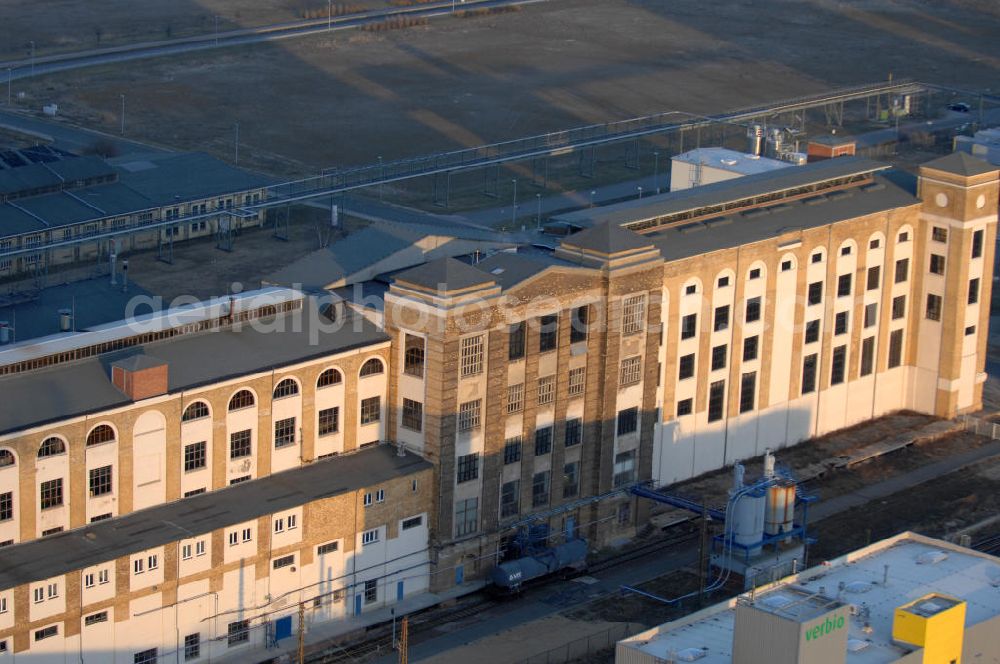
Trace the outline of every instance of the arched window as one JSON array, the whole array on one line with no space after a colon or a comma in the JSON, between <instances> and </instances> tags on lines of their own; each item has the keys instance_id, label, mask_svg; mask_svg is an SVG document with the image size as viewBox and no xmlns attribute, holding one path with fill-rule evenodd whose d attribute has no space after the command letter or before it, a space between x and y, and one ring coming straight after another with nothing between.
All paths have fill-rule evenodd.
<instances>
[{"instance_id":1,"label":"arched window","mask_svg":"<svg viewBox=\"0 0 1000 664\"><path fill-rule=\"evenodd\" d=\"M38 458L42 458L64 454L66 450L64 442L60 438L54 437L50 437L43 441L38 451Z\"/></svg>"},{"instance_id":2,"label":"arched window","mask_svg":"<svg viewBox=\"0 0 1000 664\"><path fill-rule=\"evenodd\" d=\"M321 373L317 381L317 389L342 383L342 376L339 370L331 368Z\"/></svg>"},{"instance_id":3,"label":"arched window","mask_svg":"<svg viewBox=\"0 0 1000 664\"><path fill-rule=\"evenodd\" d=\"M117 438L114 431L109 425L103 424L94 428L87 437L86 445L90 446L113 441Z\"/></svg>"},{"instance_id":4,"label":"arched window","mask_svg":"<svg viewBox=\"0 0 1000 664\"><path fill-rule=\"evenodd\" d=\"M230 400L228 409L230 412L252 407L255 403L255 399L252 393L248 390L239 390Z\"/></svg>"},{"instance_id":5,"label":"arched window","mask_svg":"<svg viewBox=\"0 0 1000 664\"><path fill-rule=\"evenodd\" d=\"M297 381L287 378L278 383L273 392L273 398L276 399L297 395L299 392Z\"/></svg>"},{"instance_id":6,"label":"arched window","mask_svg":"<svg viewBox=\"0 0 1000 664\"><path fill-rule=\"evenodd\" d=\"M0 467L6 467L13 466L17 463L14 455L11 451L4 449L0 449Z\"/></svg>"},{"instance_id":7,"label":"arched window","mask_svg":"<svg viewBox=\"0 0 1000 664\"><path fill-rule=\"evenodd\" d=\"M382 374L384 370L382 362L376 358L371 358L364 363L359 373L360 377L364 377L373 375Z\"/></svg>"},{"instance_id":8,"label":"arched window","mask_svg":"<svg viewBox=\"0 0 1000 664\"><path fill-rule=\"evenodd\" d=\"M207 404L202 401L196 401L188 406L185 410L182 416L182 421L187 422L204 418L209 416L209 409Z\"/></svg>"}]
</instances>

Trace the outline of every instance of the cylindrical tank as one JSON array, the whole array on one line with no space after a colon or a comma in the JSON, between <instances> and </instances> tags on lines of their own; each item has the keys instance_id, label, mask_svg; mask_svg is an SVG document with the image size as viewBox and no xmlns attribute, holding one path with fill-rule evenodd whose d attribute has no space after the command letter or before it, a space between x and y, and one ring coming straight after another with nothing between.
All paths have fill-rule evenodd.
<instances>
[{"instance_id":1,"label":"cylindrical tank","mask_svg":"<svg viewBox=\"0 0 1000 664\"><path fill-rule=\"evenodd\" d=\"M758 124L752 124L748 129L747 136L748 140L747 151L749 155L760 156L762 151L762 146L764 134L764 127Z\"/></svg>"},{"instance_id":2,"label":"cylindrical tank","mask_svg":"<svg viewBox=\"0 0 1000 664\"><path fill-rule=\"evenodd\" d=\"M778 128L774 128L768 134L766 144L766 156L772 158L778 159L783 150L783 139L782 130Z\"/></svg>"},{"instance_id":3,"label":"cylindrical tank","mask_svg":"<svg viewBox=\"0 0 1000 664\"><path fill-rule=\"evenodd\" d=\"M62 309L59 309L58 313L59 319L59 332L67 332L72 330L73 324L72 317L73 319L73 310L66 308Z\"/></svg>"},{"instance_id":4,"label":"cylindrical tank","mask_svg":"<svg viewBox=\"0 0 1000 664\"><path fill-rule=\"evenodd\" d=\"M761 549L760 544L763 537L766 502L766 492L762 489L755 489L736 499L732 512L733 523L730 530L734 543L750 548L750 555L757 555Z\"/></svg>"},{"instance_id":5,"label":"cylindrical tank","mask_svg":"<svg viewBox=\"0 0 1000 664\"><path fill-rule=\"evenodd\" d=\"M769 535L779 535L791 530L794 522L795 499L795 483L789 480L781 480L768 487L765 526L764 532Z\"/></svg>"}]
</instances>

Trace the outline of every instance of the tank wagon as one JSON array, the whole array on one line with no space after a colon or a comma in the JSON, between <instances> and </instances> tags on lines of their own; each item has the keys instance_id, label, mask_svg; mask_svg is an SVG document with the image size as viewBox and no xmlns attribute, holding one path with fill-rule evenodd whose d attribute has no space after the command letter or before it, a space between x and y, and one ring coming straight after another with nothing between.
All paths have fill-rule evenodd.
<instances>
[{"instance_id":1,"label":"tank wagon","mask_svg":"<svg viewBox=\"0 0 1000 664\"><path fill-rule=\"evenodd\" d=\"M520 593L524 584L557 574L565 575L583 572L587 569L586 560L588 549L586 539L572 539L563 543L520 558L502 563L490 571L491 591L501 595L512 595Z\"/></svg>"}]
</instances>

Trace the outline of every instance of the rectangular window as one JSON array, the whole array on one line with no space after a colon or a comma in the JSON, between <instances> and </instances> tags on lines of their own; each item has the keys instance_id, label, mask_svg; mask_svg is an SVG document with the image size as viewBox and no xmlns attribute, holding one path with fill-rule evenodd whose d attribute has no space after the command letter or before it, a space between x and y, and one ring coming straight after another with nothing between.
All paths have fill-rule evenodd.
<instances>
[{"instance_id":1,"label":"rectangular window","mask_svg":"<svg viewBox=\"0 0 1000 664\"><path fill-rule=\"evenodd\" d=\"M200 634L198 633L186 635L184 638L184 657L185 661L194 660L200 658Z\"/></svg>"},{"instance_id":2,"label":"rectangular window","mask_svg":"<svg viewBox=\"0 0 1000 664\"><path fill-rule=\"evenodd\" d=\"M697 332L697 314L689 314L682 317L681 322L681 339L686 339L693 338Z\"/></svg>"},{"instance_id":3,"label":"rectangular window","mask_svg":"<svg viewBox=\"0 0 1000 664\"><path fill-rule=\"evenodd\" d=\"M234 459L251 456L251 430L247 429L231 433L230 438L230 458Z\"/></svg>"},{"instance_id":4,"label":"rectangular window","mask_svg":"<svg viewBox=\"0 0 1000 664\"><path fill-rule=\"evenodd\" d=\"M722 306L716 307L714 314L714 331L721 331L729 328L729 305L724 305Z\"/></svg>"},{"instance_id":5,"label":"rectangular window","mask_svg":"<svg viewBox=\"0 0 1000 664\"><path fill-rule=\"evenodd\" d=\"M879 288L880 276L880 266L873 266L868 268L867 273L867 277L866 290L875 290Z\"/></svg>"},{"instance_id":6,"label":"rectangular window","mask_svg":"<svg viewBox=\"0 0 1000 664\"><path fill-rule=\"evenodd\" d=\"M106 610L98 613L92 614L84 618L84 622L85 626L90 626L101 623L107 622L108 618L108 614Z\"/></svg>"},{"instance_id":7,"label":"rectangular window","mask_svg":"<svg viewBox=\"0 0 1000 664\"><path fill-rule=\"evenodd\" d=\"M976 325L971 325L973 326L967 326L964 331L965 335L968 336L974 335L976 330Z\"/></svg>"},{"instance_id":8,"label":"rectangular window","mask_svg":"<svg viewBox=\"0 0 1000 664\"><path fill-rule=\"evenodd\" d=\"M642 378L641 356L636 356L622 360L620 368L620 386L625 386L635 384L640 382Z\"/></svg>"},{"instance_id":9,"label":"rectangular window","mask_svg":"<svg viewBox=\"0 0 1000 664\"><path fill-rule=\"evenodd\" d=\"M969 281L968 297L967 300L968 304L975 304L979 302L980 278L974 278Z\"/></svg>"},{"instance_id":10,"label":"rectangular window","mask_svg":"<svg viewBox=\"0 0 1000 664\"><path fill-rule=\"evenodd\" d=\"M579 462L571 462L564 464L563 475L563 499L570 498L578 496L579 486Z\"/></svg>"},{"instance_id":11,"label":"rectangular window","mask_svg":"<svg viewBox=\"0 0 1000 664\"><path fill-rule=\"evenodd\" d=\"M941 321L942 305L942 297L934 294L928 294L926 302L926 318L930 320L937 321Z\"/></svg>"},{"instance_id":12,"label":"rectangular window","mask_svg":"<svg viewBox=\"0 0 1000 664\"><path fill-rule=\"evenodd\" d=\"M241 538L243 543L251 542L252 538L252 528L244 528L241 532Z\"/></svg>"},{"instance_id":13,"label":"rectangular window","mask_svg":"<svg viewBox=\"0 0 1000 664\"><path fill-rule=\"evenodd\" d=\"M239 534L237 531L233 531L228 534L228 541L230 546L236 546L239 542Z\"/></svg>"},{"instance_id":14,"label":"rectangular window","mask_svg":"<svg viewBox=\"0 0 1000 664\"><path fill-rule=\"evenodd\" d=\"M943 275L945 271L945 260L944 256L936 254L931 254L930 259L930 272L939 275Z\"/></svg>"},{"instance_id":15,"label":"rectangular window","mask_svg":"<svg viewBox=\"0 0 1000 664\"><path fill-rule=\"evenodd\" d=\"M418 432L422 430L422 405L420 402L405 398L403 398L402 411L401 426L408 429Z\"/></svg>"},{"instance_id":16,"label":"rectangular window","mask_svg":"<svg viewBox=\"0 0 1000 664\"><path fill-rule=\"evenodd\" d=\"M4 492L0 494L0 521L5 521L13 518L13 492Z\"/></svg>"},{"instance_id":17,"label":"rectangular window","mask_svg":"<svg viewBox=\"0 0 1000 664\"><path fill-rule=\"evenodd\" d=\"M204 487L184 492L184 497L190 497L201 494L206 492L206 488Z\"/></svg>"},{"instance_id":18,"label":"rectangular window","mask_svg":"<svg viewBox=\"0 0 1000 664\"><path fill-rule=\"evenodd\" d=\"M838 312L835 317L834 335L839 335L846 334L848 327L848 312L844 311L845 312Z\"/></svg>"},{"instance_id":19,"label":"rectangular window","mask_svg":"<svg viewBox=\"0 0 1000 664\"><path fill-rule=\"evenodd\" d=\"M462 338L460 348L460 376L464 378L482 373L483 369L483 337L481 336Z\"/></svg>"},{"instance_id":20,"label":"rectangular window","mask_svg":"<svg viewBox=\"0 0 1000 664\"><path fill-rule=\"evenodd\" d=\"M543 471L534 474L532 485L532 503L533 507L541 507L549 503L550 485L550 471Z\"/></svg>"},{"instance_id":21,"label":"rectangular window","mask_svg":"<svg viewBox=\"0 0 1000 664\"><path fill-rule=\"evenodd\" d=\"M520 461L521 457L522 441L521 437L514 437L506 440L504 450L504 464L511 464Z\"/></svg>"},{"instance_id":22,"label":"rectangular window","mask_svg":"<svg viewBox=\"0 0 1000 664\"><path fill-rule=\"evenodd\" d=\"M424 365L425 355L424 342L423 338L409 334L405 334L404 339L404 373L415 377L422 378L424 373Z\"/></svg>"},{"instance_id":23,"label":"rectangular window","mask_svg":"<svg viewBox=\"0 0 1000 664\"><path fill-rule=\"evenodd\" d=\"M58 633L58 625L52 625L36 631L34 633L34 641L40 641L50 637L56 636Z\"/></svg>"},{"instance_id":24,"label":"rectangular window","mask_svg":"<svg viewBox=\"0 0 1000 664\"><path fill-rule=\"evenodd\" d=\"M874 365L874 353L875 337L867 337L862 342L860 369L860 376L866 376L872 373Z\"/></svg>"},{"instance_id":25,"label":"rectangular window","mask_svg":"<svg viewBox=\"0 0 1000 664\"><path fill-rule=\"evenodd\" d=\"M85 588L92 588L96 585L95 576L93 573L88 573L84 575L84 584ZM0 604L6 601L4 600L0 600ZM0 611L1 614L4 611Z\"/></svg>"},{"instance_id":26,"label":"rectangular window","mask_svg":"<svg viewBox=\"0 0 1000 664\"><path fill-rule=\"evenodd\" d=\"M645 296L641 295L637 295L626 298L623 305L622 334L627 335L637 333L642 330L645 320Z\"/></svg>"},{"instance_id":27,"label":"rectangular window","mask_svg":"<svg viewBox=\"0 0 1000 664\"><path fill-rule=\"evenodd\" d=\"M895 330L890 333L888 357L888 368L894 368L901 365L903 345L903 330Z\"/></svg>"},{"instance_id":28,"label":"rectangular window","mask_svg":"<svg viewBox=\"0 0 1000 664\"><path fill-rule=\"evenodd\" d=\"M908 280L909 262L909 258L903 258L895 261L894 283L902 283Z\"/></svg>"},{"instance_id":29,"label":"rectangular window","mask_svg":"<svg viewBox=\"0 0 1000 664\"><path fill-rule=\"evenodd\" d=\"M677 416L681 416L690 415L693 411L693 399L689 398L688 399L684 399L677 402Z\"/></svg>"},{"instance_id":30,"label":"rectangular window","mask_svg":"<svg viewBox=\"0 0 1000 664\"><path fill-rule=\"evenodd\" d=\"M546 376L538 379L537 394L537 401L538 405L543 405L551 403L554 401L555 391L555 376Z\"/></svg>"},{"instance_id":31,"label":"rectangular window","mask_svg":"<svg viewBox=\"0 0 1000 664\"><path fill-rule=\"evenodd\" d=\"M905 315L906 295L901 295L893 298L891 316L893 320L902 319Z\"/></svg>"},{"instance_id":32,"label":"rectangular window","mask_svg":"<svg viewBox=\"0 0 1000 664\"><path fill-rule=\"evenodd\" d=\"M755 402L756 372L743 373L741 380L740 403L739 409L741 413L754 410Z\"/></svg>"},{"instance_id":33,"label":"rectangular window","mask_svg":"<svg viewBox=\"0 0 1000 664\"><path fill-rule=\"evenodd\" d=\"M552 425L536 429L535 434L535 439L534 454L537 456L542 456L550 453L552 447L553 429Z\"/></svg>"},{"instance_id":34,"label":"rectangular window","mask_svg":"<svg viewBox=\"0 0 1000 664\"><path fill-rule=\"evenodd\" d=\"M638 406L618 411L617 420L617 435L621 436L634 433L638 430Z\"/></svg>"},{"instance_id":35,"label":"rectangular window","mask_svg":"<svg viewBox=\"0 0 1000 664\"><path fill-rule=\"evenodd\" d=\"M781 271L790 271L793 267L793 262L790 260L785 260L781 262L780 267Z\"/></svg>"},{"instance_id":36,"label":"rectangular window","mask_svg":"<svg viewBox=\"0 0 1000 664\"><path fill-rule=\"evenodd\" d=\"M33 599L34 603L40 603L44 601L44 588L39 587L34 589L33 594Z\"/></svg>"},{"instance_id":37,"label":"rectangular window","mask_svg":"<svg viewBox=\"0 0 1000 664\"><path fill-rule=\"evenodd\" d=\"M148 557L148 569L153 570L158 568L158 556L154 554Z\"/></svg>"},{"instance_id":38,"label":"rectangular window","mask_svg":"<svg viewBox=\"0 0 1000 664\"><path fill-rule=\"evenodd\" d=\"M729 276L723 276L718 279L717 284L718 288L723 288L729 286Z\"/></svg>"},{"instance_id":39,"label":"rectangular window","mask_svg":"<svg viewBox=\"0 0 1000 664\"><path fill-rule=\"evenodd\" d=\"M145 561L143 558L139 558L133 561L133 572L136 576L145 572Z\"/></svg>"},{"instance_id":40,"label":"rectangular window","mask_svg":"<svg viewBox=\"0 0 1000 664\"><path fill-rule=\"evenodd\" d=\"M831 365L831 385L841 384L845 381L846 359L846 353L847 349L846 345L841 345L833 349Z\"/></svg>"},{"instance_id":41,"label":"rectangular window","mask_svg":"<svg viewBox=\"0 0 1000 664\"><path fill-rule=\"evenodd\" d=\"M181 548L181 556L183 560L190 560L193 556L193 548L191 544L184 544Z\"/></svg>"},{"instance_id":42,"label":"rectangular window","mask_svg":"<svg viewBox=\"0 0 1000 664\"><path fill-rule=\"evenodd\" d=\"M478 478L479 462L479 453L473 453L471 454L459 456L457 460L457 483L461 484Z\"/></svg>"},{"instance_id":43,"label":"rectangular window","mask_svg":"<svg viewBox=\"0 0 1000 664\"><path fill-rule=\"evenodd\" d=\"M814 282L809 284L807 296L807 305L816 305L822 302L823 282Z\"/></svg>"},{"instance_id":44,"label":"rectangular window","mask_svg":"<svg viewBox=\"0 0 1000 664\"><path fill-rule=\"evenodd\" d=\"M630 451L622 452L615 455L613 473L613 481L614 487L621 487L630 484L635 481L635 449Z\"/></svg>"},{"instance_id":45,"label":"rectangular window","mask_svg":"<svg viewBox=\"0 0 1000 664\"><path fill-rule=\"evenodd\" d=\"M204 540L200 540L195 543L195 552L196 556L201 556L205 555L206 551L206 545Z\"/></svg>"},{"instance_id":46,"label":"rectangular window","mask_svg":"<svg viewBox=\"0 0 1000 664\"><path fill-rule=\"evenodd\" d=\"M678 375L679 381L693 377L695 372L695 354L688 354L679 358L679 370Z\"/></svg>"},{"instance_id":47,"label":"rectangular window","mask_svg":"<svg viewBox=\"0 0 1000 664\"><path fill-rule=\"evenodd\" d=\"M712 348L711 361L711 369L713 371L725 368L727 364L727 345L723 344Z\"/></svg>"},{"instance_id":48,"label":"rectangular window","mask_svg":"<svg viewBox=\"0 0 1000 664\"><path fill-rule=\"evenodd\" d=\"M851 273L838 276L837 295L839 297L845 297L851 295L852 277Z\"/></svg>"},{"instance_id":49,"label":"rectangular window","mask_svg":"<svg viewBox=\"0 0 1000 664\"><path fill-rule=\"evenodd\" d=\"M803 361L802 384L802 394L806 394L814 392L816 388L817 362L817 354L811 354L804 357Z\"/></svg>"},{"instance_id":50,"label":"rectangular window","mask_svg":"<svg viewBox=\"0 0 1000 664\"><path fill-rule=\"evenodd\" d=\"M478 531L478 498L471 498L469 499L456 501L455 522L456 537L459 537L472 534Z\"/></svg>"},{"instance_id":51,"label":"rectangular window","mask_svg":"<svg viewBox=\"0 0 1000 664\"><path fill-rule=\"evenodd\" d=\"M756 335L744 338L743 349L743 361L746 362L755 360L758 358L759 348L759 337Z\"/></svg>"},{"instance_id":52,"label":"rectangular window","mask_svg":"<svg viewBox=\"0 0 1000 664\"><path fill-rule=\"evenodd\" d=\"M813 343L819 340L820 326L820 320L813 320L808 322L807 322L804 335L804 344Z\"/></svg>"},{"instance_id":53,"label":"rectangular window","mask_svg":"<svg viewBox=\"0 0 1000 664\"><path fill-rule=\"evenodd\" d=\"M62 478L58 478L51 480L42 482L40 486L40 507L42 510L61 506L63 503L63 482Z\"/></svg>"},{"instance_id":54,"label":"rectangular window","mask_svg":"<svg viewBox=\"0 0 1000 664\"><path fill-rule=\"evenodd\" d=\"M229 648L249 641L249 620L240 620L228 624L227 633L227 641Z\"/></svg>"},{"instance_id":55,"label":"rectangular window","mask_svg":"<svg viewBox=\"0 0 1000 664\"><path fill-rule=\"evenodd\" d=\"M761 269L759 268L750 269L748 278L751 280L759 279L761 276Z\"/></svg>"},{"instance_id":56,"label":"rectangular window","mask_svg":"<svg viewBox=\"0 0 1000 664\"><path fill-rule=\"evenodd\" d=\"M863 317L863 324L864 328L869 328L875 326L877 322L877 303L870 303L865 306Z\"/></svg>"},{"instance_id":57,"label":"rectangular window","mask_svg":"<svg viewBox=\"0 0 1000 664\"><path fill-rule=\"evenodd\" d=\"M574 418L566 420L565 427L565 447L571 447L580 444L582 441L582 418Z\"/></svg>"},{"instance_id":58,"label":"rectangular window","mask_svg":"<svg viewBox=\"0 0 1000 664\"><path fill-rule=\"evenodd\" d=\"M508 334L508 357L511 361L523 358L525 353L526 329L526 323L523 321L510 326Z\"/></svg>"},{"instance_id":59,"label":"rectangular window","mask_svg":"<svg viewBox=\"0 0 1000 664\"><path fill-rule=\"evenodd\" d=\"M317 555L321 556L337 552L339 549L339 541L331 541L318 546L317 549Z\"/></svg>"},{"instance_id":60,"label":"rectangular window","mask_svg":"<svg viewBox=\"0 0 1000 664\"><path fill-rule=\"evenodd\" d=\"M274 533L280 533L284 532L284 518L278 518L274 520Z\"/></svg>"},{"instance_id":61,"label":"rectangular window","mask_svg":"<svg viewBox=\"0 0 1000 664\"><path fill-rule=\"evenodd\" d=\"M542 316L539 320L539 352L545 352L554 350L557 346L558 334L558 314Z\"/></svg>"},{"instance_id":62,"label":"rectangular window","mask_svg":"<svg viewBox=\"0 0 1000 664\"><path fill-rule=\"evenodd\" d=\"M571 317L570 340L571 343L578 343L586 340L588 335L588 325L589 307L585 305L573 310Z\"/></svg>"},{"instance_id":63,"label":"rectangular window","mask_svg":"<svg viewBox=\"0 0 1000 664\"><path fill-rule=\"evenodd\" d=\"M754 297L747 300L746 307L745 320L747 323L759 321L761 317L761 297Z\"/></svg>"},{"instance_id":64,"label":"rectangular window","mask_svg":"<svg viewBox=\"0 0 1000 664\"><path fill-rule=\"evenodd\" d=\"M401 525L401 530L407 530L419 527L423 524L423 516L417 516L402 520Z\"/></svg>"},{"instance_id":65,"label":"rectangular window","mask_svg":"<svg viewBox=\"0 0 1000 664\"><path fill-rule=\"evenodd\" d=\"M370 492L366 492L363 497L363 505L366 507L373 505L373 494Z\"/></svg>"},{"instance_id":66,"label":"rectangular window","mask_svg":"<svg viewBox=\"0 0 1000 664\"><path fill-rule=\"evenodd\" d=\"M365 425L379 422L381 417L380 401L380 397L376 396L374 397L366 398L361 401L360 408L360 424Z\"/></svg>"},{"instance_id":67,"label":"rectangular window","mask_svg":"<svg viewBox=\"0 0 1000 664\"><path fill-rule=\"evenodd\" d=\"M377 528L362 532L362 544L363 546L378 542L380 538L380 532L378 528Z\"/></svg>"},{"instance_id":68,"label":"rectangular window","mask_svg":"<svg viewBox=\"0 0 1000 664\"><path fill-rule=\"evenodd\" d=\"M377 601L378 593L377 579L372 579L364 581L364 600L365 604L370 604Z\"/></svg>"},{"instance_id":69,"label":"rectangular window","mask_svg":"<svg viewBox=\"0 0 1000 664\"><path fill-rule=\"evenodd\" d=\"M713 382L710 386L708 405L708 421L710 422L722 419L724 410L725 380Z\"/></svg>"},{"instance_id":70,"label":"rectangular window","mask_svg":"<svg viewBox=\"0 0 1000 664\"><path fill-rule=\"evenodd\" d=\"M984 230L975 230L972 239L971 258L975 259L982 257L983 253L984 239Z\"/></svg>"},{"instance_id":71,"label":"rectangular window","mask_svg":"<svg viewBox=\"0 0 1000 664\"><path fill-rule=\"evenodd\" d=\"M207 463L207 445L205 441L201 441L186 445L184 448L184 471L188 472L205 468Z\"/></svg>"},{"instance_id":72,"label":"rectangular window","mask_svg":"<svg viewBox=\"0 0 1000 664\"><path fill-rule=\"evenodd\" d=\"M274 423L274 444L275 448L280 448L296 444L296 417L280 419Z\"/></svg>"},{"instance_id":73,"label":"rectangular window","mask_svg":"<svg viewBox=\"0 0 1000 664\"><path fill-rule=\"evenodd\" d=\"M459 409L457 428L459 432L466 432L479 429L481 422L481 400L475 400L460 404Z\"/></svg>"},{"instance_id":74,"label":"rectangular window","mask_svg":"<svg viewBox=\"0 0 1000 664\"><path fill-rule=\"evenodd\" d=\"M936 242L946 243L947 241L948 232L946 228L940 227L932 227L932 240Z\"/></svg>"},{"instance_id":75,"label":"rectangular window","mask_svg":"<svg viewBox=\"0 0 1000 664\"><path fill-rule=\"evenodd\" d=\"M287 516L287 520L288 530L292 530L297 528L297 515L292 514Z\"/></svg>"},{"instance_id":76,"label":"rectangular window","mask_svg":"<svg viewBox=\"0 0 1000 664\"><path fill-rule=\"evenodd\" d=\"M272 569L276 570L282 568L291 566L295 564L295 554L280 557L273 560L272 565Z\"/></svg>"},{"instance_id":77,"label":"rectangular window","mask_svg":"<svg viewBox=\"0 0 1000 664\"><path fill-rule=\"evenodd\" d=\"M318 415L318 435L322 436L334 434L339 431L339 406L319 410Z\"/></svg>"},{"instance_id":78,"label":"rectangular window","mask_svg":"<svg viewBox=\"0 0 1000 664\"><path fill-rule=\"evenodd\" d=\"M585 384L585 367L581 367L570 370L569 374L568 387L567 391L569 396L578 396L584 394Z\"/></svg>"},{"instance_id":79,"label":"rectangular window","mask_svg":"<svg viewBox=\"0 0 1000 664\"><path fill-rule=\"evenodd\" d=\"M519 512L520 490L520 484L519 480L513 480L502 484L501 493L501 505L500 514L501 518L506 518L516 516Z\"/></svg>"},{"instance_id":80,"label":"rectangular window","mask_svg":"<svg viewBox=\"0 0 1000 664\"><path fill-rule=\"evenodd\" d=\"M251 475L244 475L246 476L241 476L230 480L229 485L233 485L248 481L251 479Z\"/></svg>"},{"instance_id":81,"label":"rectangular window","mask_svg":"<svg viewBox=\"0 0 1000 664\"><path fill-rule=\"evenodd\" d=\"M508 385L507 390L507 413L509 414L519 412L523 410L524 402L524 383L520 383L515 385Z\"/></svg>"}]
</instances>

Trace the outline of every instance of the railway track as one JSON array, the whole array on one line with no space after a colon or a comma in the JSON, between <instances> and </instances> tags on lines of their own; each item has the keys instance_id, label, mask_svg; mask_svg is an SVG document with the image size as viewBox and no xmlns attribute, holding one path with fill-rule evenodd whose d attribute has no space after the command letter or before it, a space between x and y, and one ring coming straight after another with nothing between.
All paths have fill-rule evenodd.
<instances>
[{"instance_id":1,"label":"railway track","mask_svg":"<svg viewBox=\"0 0 1000 664\"><path fill-rule=\"evenodd\" d=\"M433 607L408 616L409 626L409 641L411 646L436 636L432 630L445 624L458 622L476 616L514 600L497 599L489 596L486 591L479 591L468 596L459 605L445 608ZM339 664L367 662L374 658L392 652L391 623L384 623L368 628L368 638L362 642L343 646L332 646L305 658L309 664ZM676 534L642 544L591 564L586 573L595 573L615 568L665 550L695 541L699 533L692 526L692 521L682 521L670 526L670 530L681 530ZM528 591L549 585L548 581L529 587ZM595 601L599 598L588 598L588 602Z\"/></svg>"}]
</instances>

